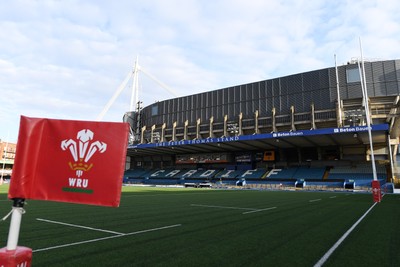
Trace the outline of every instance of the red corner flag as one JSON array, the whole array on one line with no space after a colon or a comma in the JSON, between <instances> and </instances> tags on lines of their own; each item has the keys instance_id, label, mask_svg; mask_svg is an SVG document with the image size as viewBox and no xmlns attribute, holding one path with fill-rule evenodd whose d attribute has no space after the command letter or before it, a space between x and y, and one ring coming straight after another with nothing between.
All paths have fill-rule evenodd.
<instances>
[{"instance_id":1,"label":"red corner flag","mask_svg":"<svg viewBox=\"0 0 400 267\"><path fill-rule=\"evenodd\" d=\"M129 129L127 123L78 121L37 118L32 118L21 116L20 126L15 161L8 197L15 198L46 200L117 207L120 202L121 189L126 156Z\"/></svg>"}]
</instances>

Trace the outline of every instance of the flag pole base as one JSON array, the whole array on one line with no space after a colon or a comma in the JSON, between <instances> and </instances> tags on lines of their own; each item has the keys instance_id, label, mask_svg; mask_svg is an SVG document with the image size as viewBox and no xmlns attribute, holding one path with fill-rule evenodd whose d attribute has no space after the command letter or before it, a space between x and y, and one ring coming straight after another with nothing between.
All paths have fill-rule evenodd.
<instances>
[{"instance_id":1,"label":"flag pole base","mask_svg":"<svg viewBox=\"0 0 400 267\"><path fill-rule=\"evenodd\" d=\"M6 247L0 249L0 267L16 267L14 266L23 267L30 267L32 260L32 249L27 247L17 246L22 215L24 212L23 208L24 204L24 199L20 198L13 198L13 208L11 214L11 220L9 234L7 243Z\"/></svg>"},{"instance_id":2,"label":"flag pole base","mask_svg":"<svg viewBox=\"0 0 400 267\"><path fill-rule=\"evenodd\" d=\"M373 201L378 203L381 202L382 196L380 184L381 183L377 180L373 180L372 183L372 189Z\"/></svg>"},{"instance_id":3,"label":"flag pole base","mask_svg":"<svg viewBox=\"0 0 400 267\"><path fill-rule=\"evenodd\" d=\"M0 249L0 267L17 266L29 267L31 266L32 258L32 249L27 247L18 246L15 250L9 250L8 251L6 247Z\"/></svg>"}]
</instances>

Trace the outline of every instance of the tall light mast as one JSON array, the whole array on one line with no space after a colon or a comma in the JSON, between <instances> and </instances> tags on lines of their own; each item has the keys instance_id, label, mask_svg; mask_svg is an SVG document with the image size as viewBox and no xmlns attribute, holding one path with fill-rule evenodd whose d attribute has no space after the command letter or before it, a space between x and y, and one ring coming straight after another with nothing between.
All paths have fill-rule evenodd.
<instances>
[{"instance_id":1,"label":"tall light mast","mask_svg":"<svg viewBox=\"0 0 400 267\"><path fill-rule=\"evenodd\" d=\"M101 121L111 106L127 85L130 79L133 78L132 87L132 91L129 109L129 111L134 111L136 106L140 100L139 99L139 82L138 75L140 70L143 73L159 85L170 93L175 97L178 96L176 92L170 88L160 81L155 77L146 71L139 65L137 56L135 63L133 71L130 71L126 77L117 89L112 97L99 114L96 119L97 121Z\"/></svg>"},{"instance_id":2,"label":"tall light mast","mask_svg":"<svg viewBox=\"0 0 400 267\"><path fill-rule=\"evenodd\" d=\"M139 99L139 87L138 74L140 69L138 61L138 57L137 55L136 59L133 72L132 87L132 91L130 104L129 111L133 111L136 104L138 103Z\"/></svg>"}]
</instances>

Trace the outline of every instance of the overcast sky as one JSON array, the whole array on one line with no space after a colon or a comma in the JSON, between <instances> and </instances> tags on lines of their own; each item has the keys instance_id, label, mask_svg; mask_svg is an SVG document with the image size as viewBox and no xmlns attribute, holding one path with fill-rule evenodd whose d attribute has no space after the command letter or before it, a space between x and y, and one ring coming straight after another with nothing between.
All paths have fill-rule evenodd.
<instances>
[{"instance_id":1,"label":"overcast sky","mask_svg":"<svg viewBox=\"0 0 400 267\"><path fill-rule=\"evenodd\" d=\"M400 1L396 0L325 0L215 0L211 1L191 0L120 0L116 1L96 0L12 0L0 0L0 139L13 142L17 140L20 116L81 120L95 120L125 78L132 70L137 56L141 67L181 96L333 66L336 53L339 65L345 63L353 57L359 57L359 36L362 40L364 58L400 59ZM175 96L143 74L139 74L140 98L145 106ZM103 121L122 121L123 114L129 110L132 85L131 81L106 114Z\"/></svg>"}]
</instances>

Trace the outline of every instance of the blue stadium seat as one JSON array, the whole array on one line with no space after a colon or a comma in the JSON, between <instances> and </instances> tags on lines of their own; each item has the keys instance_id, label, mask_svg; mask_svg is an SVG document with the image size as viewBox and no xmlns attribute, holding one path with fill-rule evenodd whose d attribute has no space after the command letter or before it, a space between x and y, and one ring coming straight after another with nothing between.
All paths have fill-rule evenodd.
<instances>
[{"instance_id":1,"label":"blue stadium seat","mask_svg":"<svg viewBox=\"0 0 400 267\"><path fill-rule=\"evenodd\" d=\"M258 169L242 171L242 173L237 176L237 178L252 179L259 179L263 178L264 174L268 171L266 169L260 168Z\"/></svg>"},{"instance_id":2,"label":"blue stadium seat","mask_svg":"<svg viewBox=\"0 0 400 267\"><path fill-rule=\"evenodd\" d=\"M235 178L241 174L243 173L243 171L231 170L223 170L215 175L215 179Z\"/></svg>"},{"instance_id":3,"label":"blue stadium seat","mask_svg":"<svg viewBox=\"0 0 400 267\"><path fill-rule=\"evenodd\" d=\"M267 179L293 179L298 167L289 167L291 168L278 169L280 168L270 170L266 176Z\"/></svg>"},{"instance_id":4,"label":"blue stadium seat","mask_svg":"<svg viewBox=\"0 0 400 267\"><path fill-rule=\"evenodd\" d=\"M303 180L312 179L322 179L324 175L325 171L325 168L315 168L301 167L303 168L298 168L296 172L294 173L293 178L298 179L305 179Z\"/></svg>"}]
</instances>

